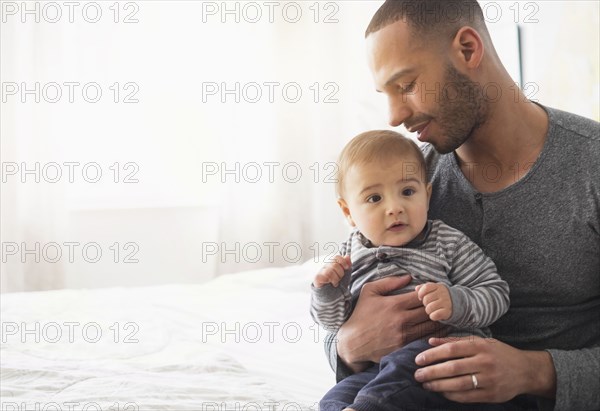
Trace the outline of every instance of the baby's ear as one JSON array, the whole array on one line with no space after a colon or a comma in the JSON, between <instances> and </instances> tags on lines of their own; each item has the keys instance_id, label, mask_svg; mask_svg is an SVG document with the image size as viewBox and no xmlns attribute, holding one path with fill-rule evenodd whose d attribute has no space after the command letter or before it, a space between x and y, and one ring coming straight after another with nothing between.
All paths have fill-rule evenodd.
<instances>
[{"instance_id":1,"label":"baby's ear","mask_svg":"<svg viewBox=\"0 0 600 411\"><path fill-rule=\"evenodd\" d=\"M343 198L338 198L337 202L344 215L352 227L355 227L355 224L353 220L348 206L346 202Z\"/></svg>"},{"instance_id":2,"label":"baby's ear","mask_svg":"<svg viewBox=\"0 0 600 411\"><path fill-rule=\"evenodd\" d=\"M427 197L427 203L429 204L431 198L432 190L432 185L431 183L427 183L426 185Z\"/></svg>"}]
</instances>

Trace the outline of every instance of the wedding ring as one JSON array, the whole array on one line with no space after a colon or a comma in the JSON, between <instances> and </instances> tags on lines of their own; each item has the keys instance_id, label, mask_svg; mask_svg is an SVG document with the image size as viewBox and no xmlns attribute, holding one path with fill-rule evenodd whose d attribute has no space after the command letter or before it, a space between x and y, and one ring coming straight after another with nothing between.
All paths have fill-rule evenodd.
<instances>
[{"instance_id":1,"label":"wedding ring","mask_svg":"<svg viewBox=\"0 0 600 411\"><path fill-rule=\"evenodd\" d=\"M471 374L472 383L473 385L473 389L477 389L478 387L478 381L475 375L476 374Z\"/></svg>"}]
</instances>

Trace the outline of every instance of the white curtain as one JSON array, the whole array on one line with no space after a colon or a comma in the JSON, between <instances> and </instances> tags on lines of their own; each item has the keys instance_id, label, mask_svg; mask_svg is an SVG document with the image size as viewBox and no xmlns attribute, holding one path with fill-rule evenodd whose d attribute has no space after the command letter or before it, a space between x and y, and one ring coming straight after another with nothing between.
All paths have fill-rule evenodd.
<instances>
[{"instance_id":1,"label":"white curtain","mask_svg":"<svg viewBox=\"0 0 600 411\"><path fill-rule=\"evenodd\" d=\"M46 131L54 122L53 114L34 102L35 97L30 97L32 104L28 106L20 103L21 97L14 103L9 103L13 83L27 82L31 83L47 75L39 63L49 58L48 46L58 40L54 33L45 33L39 25L22 26L2 24L0 71L2 75L2 122L0 120L2 176L1 199L1 213L2 271L0 284L2 291L19 290L43 290L64 287L64 268L60 262L45 263L41 255L45 250L49 261L55 260L52 243L62 237L65 216L63 187L37 182L36 178L42 173L36 171L36 163L42 163L46 157L54 158L57 148Z\"/></svg>"},{"instance_id":2,"label":"white curtain","mask_svg":"<svg viewBox=\"0 0 600 411\"><path fill-rule=\"evenodd\" d=\"M102 18L91 24L77 8L70 23L64 6L62 20L54 23L56 9L40 2L40 23L35 15L12 9L2 27L2 78L19 88L3 102L2 161L7 166L2 194L3 291L149 284L179 281L203 281L218 274L268 266L294 264L334 250L330 247L344 236L346 228L336 208L332 174L336 154L350 137L365 129L385 125L385 114L378 108L364 59L362 31L379 2L306 3L285 2L270 11L262 2L121 2L117 11L111 3L101 3ZM81 171L86 165L88 173L99 169L103 176L97 183ZM51 183L54 163L64 174L59 181ZM41 181L23 171L38 164ZM40 101L22 90L33 89L38 82ZM67 180L68 163L77 163L72 181ZM103 253L101 261L93 263L96 247ZM98 88L103 94L97 102L89 103ZM123 264L129 252L136 264ZM70 102L69 83L77 83ZM262 18L254 24L256 10L262 11ZM55 259L57 248L64 255ZM81 249L90 244L87 255Z\"/></svg>"}]
</instances>

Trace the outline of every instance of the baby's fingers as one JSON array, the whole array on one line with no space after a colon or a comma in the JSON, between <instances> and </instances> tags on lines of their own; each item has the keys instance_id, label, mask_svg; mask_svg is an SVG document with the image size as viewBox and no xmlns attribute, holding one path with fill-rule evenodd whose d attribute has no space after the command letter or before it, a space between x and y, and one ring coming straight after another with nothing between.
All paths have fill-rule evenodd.
<instances>
[{"instance_id":1,"label":"baby's fingers","mask_svg":"<svg viewBox=\"0 0 600 411\"><path fill-rule=\"evenodd\" d=\"M334 261L324 266L315 277L314 283L315 287L319 288L326 284L331 283L336 288L346 272L340 262Z\"/></svg>"},{"instance_id":2,"label":"baby's fingers","mask_svg":"<svg viewBox=\"0 0 600 411\"><path fill-rule=\"evenodd\" d=\"M419 299L419 300L423 301L426 295L427 295L436 291L438 286L438 284L429 282L424 284L419 285L414 289L417 291L417 295Z\"/></svg>"},{"instance_id":3,"label":"baby's fingers","mask_svg":"<svg viewBox=\"0 0 600 411\"><path fill-rule=\"evenodd\" d=\"M350 257L349 255L346 256L336 255L333 260L331 264L333 265L336 264L342 267L343 270L348 270L351 268L351 264Z\"/></svg>"},{"instance_id":4,"label":"baby's fingers","mask_svg":"<svg viewBox=\"0 0 600 411\"><path fill-rule=\"evenodd\" d=\"M331 281L331 284L335 287L337 287L339 283L345 274L346 272L340 264L333 264L327 268L326 271L328 274Z\"/></svg>"},{"instance_id":5,"label":"baby's fingers","mask_svg":"<svg viewBox=\"0 0 600 411\"><path fill-rule=\"evenodd\" d=\"M319 288L323 287L325 285L330 283L333 284L333 279L329 272L323 269L316 275L313 281L313 283L314 287Z\"/></svg>"},{"instance_id":6,"label":"baby's fingers","mask_svg":"<svg viewBox=\"0 0 600 411\"><path fill-rule=\"evenodd\" d=\"M443 321L449 319L451 316L452 312L451 308L447 307L441 307L443 308L436 309L430 313L428 312L429 316L432 321Z\"/></svg>"},{"instance_id":7,"label":"baby's fingers","mask_svg":"<svg viewBox=\"0 0 600 411\"><path fill-rule=\"evenodd\" d=\"M342 276L344 272L339 265L335 264L324 266L315 277L313 283L315 287L319 288L327 284L332 284L335 288L339 284L340 278L340 271Z\"/></svg>"}]
</instances>

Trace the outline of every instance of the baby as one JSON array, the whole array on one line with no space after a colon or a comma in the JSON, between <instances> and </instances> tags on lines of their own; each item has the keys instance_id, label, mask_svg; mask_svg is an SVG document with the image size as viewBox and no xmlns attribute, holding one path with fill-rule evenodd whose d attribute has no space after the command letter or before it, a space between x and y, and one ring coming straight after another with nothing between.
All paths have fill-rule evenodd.
<instances>
[{"instance_id":1,"label":"baby","mask_svg":"<svg viewBox=\"0 0 600 411\"><path fill-rule=\"evenodd\" d=\"M384 277L411 274L412 282L398 293L416 291L430 319L451 326L451 335L470 335L491 336L486 327L505 313L509 305L509 289L507 283L500 278L492 261L464 234L438 220L427 220L431 186L427 183L425 161L419 148L413 141L393 131L370 131L355 137L343 150L338 161L338 175L337 184L338 204L353 230L348 240L341 245L340 254L318 272L312 284L311 314L314 320L331 331L337 331L350 315L364 284ZM424 390L414 378L416 355L431 347L425 340L417 340L383 357L380 363L341 381L327 393L320 403L320 410L386 410L435 408L446 409L459 405L436 393ZM476 374L471 376L473 387L477 388ZM480 403L476 409L489 409Z\"/></svg>"}]
</instances>

